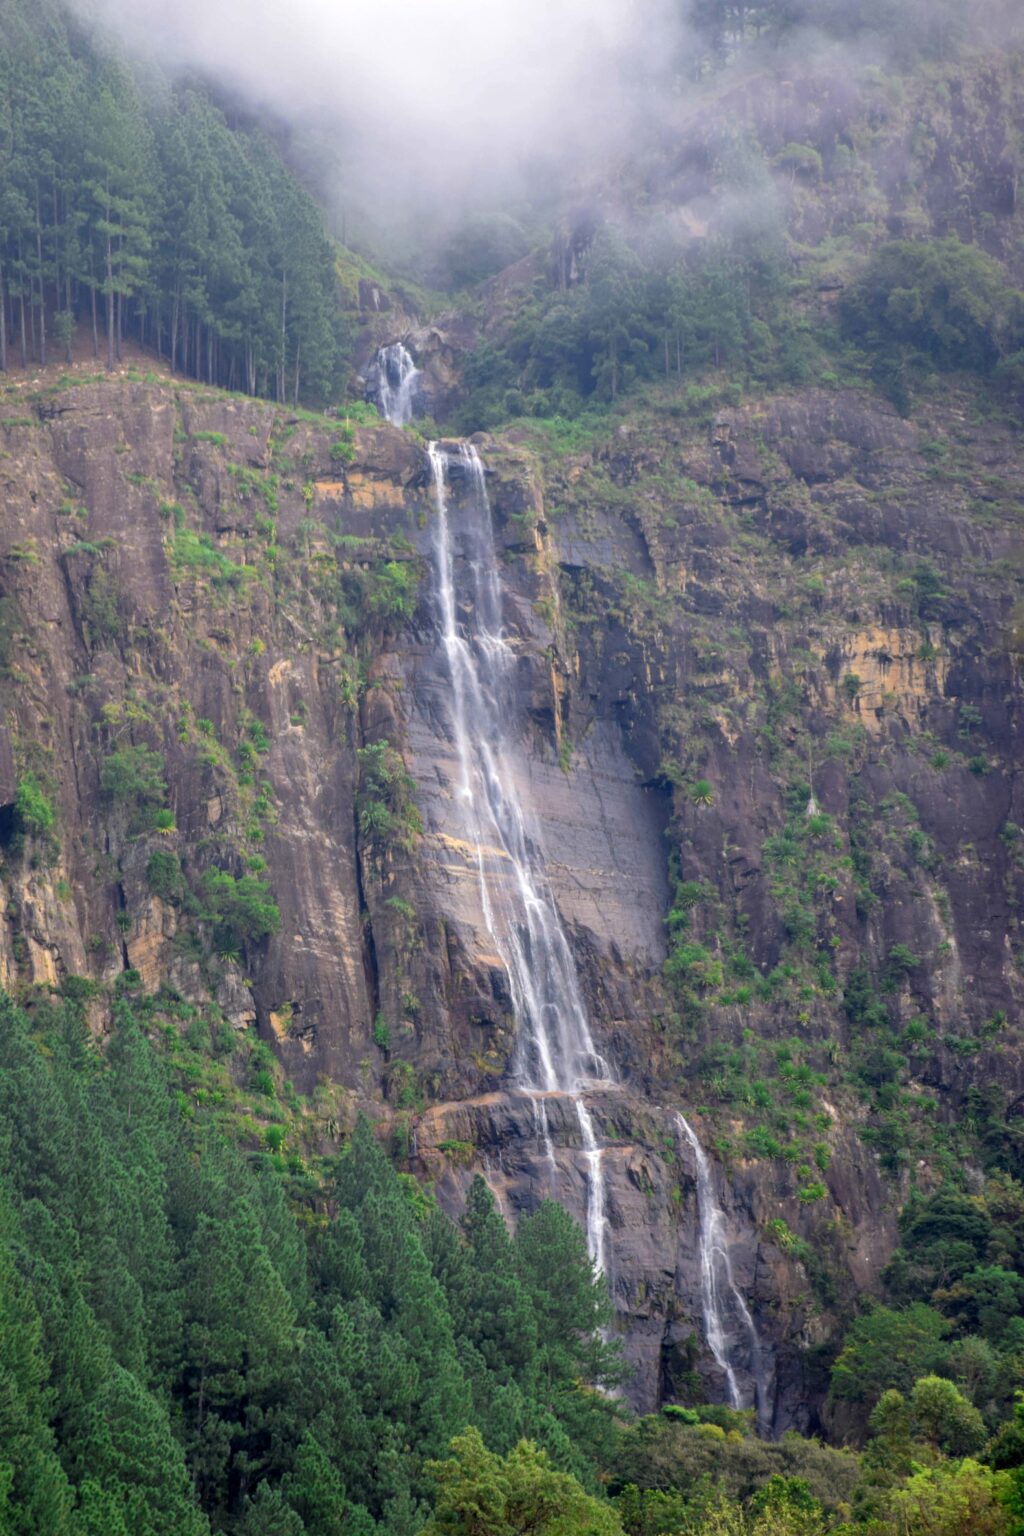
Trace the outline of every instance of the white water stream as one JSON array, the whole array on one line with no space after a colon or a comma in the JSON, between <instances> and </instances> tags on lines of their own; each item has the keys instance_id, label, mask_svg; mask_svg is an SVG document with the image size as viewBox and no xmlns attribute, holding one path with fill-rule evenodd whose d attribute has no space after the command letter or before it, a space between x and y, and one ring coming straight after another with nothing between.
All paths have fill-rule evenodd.
<instances>
[{"instance_id":1,"label":"white water stream","mask_svg":"<svg viewBox=\"0 0 1024 1536\"><path fill-rule=\"evenodd\" d=\"M562 1094L571 1099L579 1126L586 1181L587 1248L596 1267L605 1270L607 1229L603 1153L583 1092L612 1081L608 1064L596 1052L583 1003L575 963L547 878L539 837L512 774L508 724L515 718L512 684L516 657L504 631L502 589L483 465L473 445L461 442L453 451L431 442L428 451L436 513L433 543L434 583L438 641L451 682L449 725L458 767L456 794L475 855L481 905L487 927L506 971L519 1030L514 1067L516 1080L533 1101L534 1126L553 1177L558 1172L548 1122L547 1095ZM675 1119L696 1160L703 1317L708 1346L724 1376L731 1406L745 1405L734 1360L740 1344L754 1380L759 1420L765 1412L760 1343L753 1319L734 1281L723 1212L717 1200L707 1155L684 1115ZM405 347L398 342L377 353L381 413L396 425L411 420L417 369ZM460 476L469 513L462 531L462 583L458 583L449 493L452 475Z\"/></svg>"},{"instance_id":2,"label":"white water stream","mask_svg":"<svg viewBox=\"0 0 1024 1536\"><path fill-rule=\"evenodd\" d=\"M382 415L395 425L404 426L412 419L416 382L420 375L411 355L401 341L379 349L376 359L378 374L378 404Z\"/></svg>"},{"instance_id":3,"label":"white water stream","mask_svg":"<svg viewBox=\"0 0 1024 1536\"><path fill-rule=\"evenodd\" d=\"M708 1158L696 1134L682 1113L678 1111L675 1118L680 1131L692 1150L696 1162L702 1307L707 1343L725 1378L731 1407L746 1407L733 1361L738 1343L744 1343L755 1385L755 1403L760 1423L766 1410L762 1378L760 1340L750 1312L734 1280L723 1211L717 1199Z\"/></svg>"},{"instance_id":4,"label":"white water stream","mask_svg":"<svg viewBox=\"0 0 1024 1536\"><path fill-rule=\"evenodd\" d=\"M464 443L450 450L433 442L428 449L436 509L433 556L438 635L451 683L449 727L459 769L455 790L474 851L483 916L507 974L519 1031L513 1069L518 1083L534 1100L534 1121L552 1173L556 1168L543 1095L564 1094L571 1098L579 1126L587 1188L587 1241L592 1260L603 1270L606 1262L606 1216L602 1150L583 1093L587 1087L610 1081L609 1069L594 1047L568 940L548 883L538 833L511 772L512 754L507 725L515 718L512 684L516 657L504 633L501 583L483 467L474 446ZM451 479L457 476L464 488L462 501L469 511L461 529L460 582L457 577L449 493Z\"/></svg>"}]
</instances>

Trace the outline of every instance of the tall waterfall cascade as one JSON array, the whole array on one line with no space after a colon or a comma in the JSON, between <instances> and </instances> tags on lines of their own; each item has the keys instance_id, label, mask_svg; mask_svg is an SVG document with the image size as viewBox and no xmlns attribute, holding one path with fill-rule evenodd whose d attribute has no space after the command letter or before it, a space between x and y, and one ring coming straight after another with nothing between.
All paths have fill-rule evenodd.
<instances>
[{"instance_id":1,"label":"tall waterfall cascade","mask_svg":"<svg viewBox=\"0 0 1024 1536\"><path fill-rule=\"evenodd\" d=\"M378 405L381 413L389 422L403 427L411 421L417 380L421 376L410 353L401 341L379 349L376 356Z\"/></svg>"},{"instance_id":2,"label":"tall waterfall cascade","mask_svg":"<svg viewBox=\"0 0 1024 1536\"><path fill-rule=\"evenodd\" d=\"M569 1097L579 1127L586 1192L586 1236L591 1259L602 1272L607 1266L607 1218L603 1151L585 1096L588 1090L615 1084L609 1065L595 1048L567 935L549 884L539 832L512 770L510 724L515 718L513 691L515 654L504 627L502 585L483 464L474 445L464 442L448 447L432 441L428 453L435 512L432 552L436 641L450 684L447 725L456 761L455 799L475 864L482 914L508 980L518 1031L512 1070L516 1084L532 1101L534 1127L553 1177L558 1172L546 1111L550 1095ZM745 1407L735 1360L740 1344L754 1378L759 1420L765 1411L760 1345L753 1319L734 1281L723 1212L717 1199L706 1152L681 1112L675 1119L696 1160L703 1318L708 1347L724 1376L731 1406ZM417 369L405 347L397 343L378 352L379 403L384 416L398 426L410 421ZM464 491L461 500L468 512L457 532L453 526L450 483L457 477Z\"/></svg>"},{"instance_id":3,"label":"tall waterfall cascade","mask_svg":"<svg viewBox=\"0 0 1024 1536\"><path fill-rule=\"evenodd\" d=\"M457 766L455 792L464 834L474 853L483 918L507 975L518 1031L512 1070L517 1086L534 1100L534 1124L551 1168L555 1166L544 1097L559 1094L571 1098L579 1127L585 1180L588 1250L597 1267L605 1269L607 1229L603 1153L584 1095L587 1089L611 1083L610 1069L595 1049L567 936L547 879L539 834L513 774L509 723L514 717L512 684L516 658L503 626L503 595L483 466L475 448L466 442L449 449L433 442L428 449L436 511L433 556L437 640L451 684L448 724ZM450 503L450 481L457 476L464 489L463 503L468 513L459 532L461 547L457 561Z\"/></svg>"},{"instance_id":4,"label":"tall waterfall cascade","mask_svg":"<svg viewBox=\"0 0 1024 1536\"><path fill-rule=\"evenodd\" d=\"M696 1165L702 1310L707 1344L725 1379L731 1407L738 1409L749 1406L740 1387L735 1360L740 1344L750 1364L759 1425L763 1428L767 1405L762 1374L760 1341L752 1316L734 1280L724 1214L715 1191L709 1160L697 1135L681 1111L674 1116L678 1128L693 1153Z\"/></svg>"}]
</instances>

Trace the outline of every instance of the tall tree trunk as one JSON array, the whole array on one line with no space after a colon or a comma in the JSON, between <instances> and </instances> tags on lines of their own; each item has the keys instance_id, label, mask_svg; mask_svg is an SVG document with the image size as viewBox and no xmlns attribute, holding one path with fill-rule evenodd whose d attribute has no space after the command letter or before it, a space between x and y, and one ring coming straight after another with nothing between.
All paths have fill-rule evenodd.
<instances>
[{"instance_id":1,"label":"tall tree trunk","mask_svg":"<svg viewBox=\"0 0 1024 1536\"><path fill-rule=\"evenodd\" d=\"M171 372L175 372L177 361L179 321L180 315L180 293L176 288L172 308L170 342L170 362Z\"/></svg>"},{"instance_id":2,"label":"tall tree trunk","mask_svg":"<svg viewBox=\"0 0 1024 1536\"><path fill-rule=\"evenodd\" d=\"M21 361L23 369L27 368L28 358L25 300L24 289L22 288L19 298L20 308L20 339Z\"/></svg>"},{"instance_id":3,"label":"tall tree trunk","mask_svg":"<svg viewBox=\"0 0 1024 1536\"><path fill-rule=\"evenodd\" d=\"M66 361L69 366L73 363L74 330L76 317L72 289L72 280L70 266L65 262L64 282L65 286L65 311L69 317L66 350Z\"/></svg>"},{"instance_id":4,"label":"tall tree trunk","mask_svg":"<svg viewBox=\"0 0 1024 1536\"><path fill-rule=\"evenodd\" d=\"M54 257L54 288L56 305L59 309L62 289L62 278L60 254L60 233L61 227L59 193L55 177L51 184L51 193L54 223L53 253Z\"/></svg>"},{"instance_id":5,"label":"tall tree trunk","mask_svg":"<svg viewBox=\"0 0 1024 1536\"><path fill-rule=\"evenodd\" d=\"M94 282L90 284L91 294L91 319L94 359L98 360L99 356L98 318L97 311L97 290Z\"/></svg>"},{"instance_id":6,"label":"tall tree trunk","mask_svg":"<svg viewBox=\"0 0 1024 1536\"><path fill-rule=\"evenodd\" d=\"M285 271L282 275L281 331L280 338L280 356L278 368L277 391L277 397L278 403L284 403L285 397L285 367L287 330L286 332L287 310L287 276Z\"/></svg>"},{"instance_id":7,"label":"tall tree trunk","mask_svg":"<svg viewBox=\"0 0 1024 1536\"><path fill-rule=\"evenodd\" d=\"M7 358L7 334L6 311L6 299L2 264L0 264L0 372L6 373L8 369Z\"/></svg>"},{"instance_id":8,"label":"tall tree trunk","mask_svg":"<svg viewBox=\"0 0 1024 1536\"><path fill-rule=\"evenodd\" d=\"M37 216L36 231L36 242L40 297L39 313L40 317L39 344L40 363L44 368L47 363L47 353L45 315L45 288L43 260L40 192L38 182L36 186L37 201L36 212Z\"/></svg>"},{"instance_id":9,"label":"tall tree trunk","mask_svg":"<svg viewBox=\"0 0 1024 1536\"><path fill-rule=\"evenodd\" d=\"M114 335L115 327L112 248L112 241L108 234L106 245L106 289L105 293L106 307L107 339L107 372L114 372Z\"/></svg>"}]
</instances>

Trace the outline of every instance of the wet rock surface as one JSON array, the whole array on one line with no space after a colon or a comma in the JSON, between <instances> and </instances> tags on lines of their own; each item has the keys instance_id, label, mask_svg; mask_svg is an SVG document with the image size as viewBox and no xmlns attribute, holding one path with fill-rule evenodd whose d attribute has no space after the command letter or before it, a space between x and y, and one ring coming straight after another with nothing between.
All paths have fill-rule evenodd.
<instances>
[{"instance_id":1,"label":"wet rock surface","mask_svg":"<svg viewBox=\"0 0 1024 1536\"><path fill-rule=\"evenodd\" d=\"M693 918L693 938L722 956L739 936L756 976L769 976L790 940L767 843L787 817L780 758L798 740L809 791L840 839L816 938L842 979L866 960L883 977L894 945L917 958L888 993L898 1026L926 1017L931 1038L911 1062L915 1085L953 1122L973 1092L992 1090L1007 1126L1024 1096L1019 917L1024 877L1010 828L1021 825L1019 657L1013 648L1013 516L1024 487L1012 435L943 401L925 424L905 421L861 392L809 391L718 414L709 426L621 432L592 454L544 462L529 444L484 441L515 665L515 775L536 816L549 877L573 950L597 1047L614 1061L621 1088L587 1090L606 1165L610 1279L638 1406L686 1395L694 1368L712 1397L723 1390L702 1339L694 1167L672 1124L673 1107L700 1108L708 1084L691 1066L752 1032L771 1046L794 1037L835 1088L820 1179L780 1159L750 1157L727 1109L694 1119L711 1157L738 1280L769 1352L776 1430L818 1422L805 1351L827 1343L856 1296L878 1285L909 1176L859 1138L868 1111L831 1065L855 1034L840 1000L708 1005L682 1038L660 976L674 877L712 893ZM0 590L16 639L1 683L10 759L0 755L5 802L30 763L46 776L59 815L59 844L50 863L3 847L0 980L15 991L83 975L108 984L130 966L148 992L165 985L269 1041L300 1091L339 1082L357 1106L411 1129L411 1165L457 1210L473 1170L484 1170L510 1218L551 1193L582 1216L587 1188L577 1121L558 1095L547 1105L554 1165L537 1135L536 1102L509 1081L516 1029L506 975L487 933L471 851L452 824L454 770L426 582L410 615L356 650L356 620L339 618L338 598L389 564L425 571L433 520L423 449L402 431L361 428L339 456L337 428L235 398L125 380L58 391L0 430ZM189 880L215 865L241 875L258 847L281 919L280 931L231 955L197 947L182 905L153 891L146 869L156 848L176 853ZM361 749L387 740L409 768L424 832L404 847L370 850L360 824ZM147 831L101 787L104 758L129 743L161 752L174 828ZM940 437L957 444L956 478L936 479L926 445ZM871 910L857 883L865 823L871 825ZM781 708L781 681L798 679L798 703ZM689 794L698 778L713 786L710 804Z\"/></svg>"}]
</instances>

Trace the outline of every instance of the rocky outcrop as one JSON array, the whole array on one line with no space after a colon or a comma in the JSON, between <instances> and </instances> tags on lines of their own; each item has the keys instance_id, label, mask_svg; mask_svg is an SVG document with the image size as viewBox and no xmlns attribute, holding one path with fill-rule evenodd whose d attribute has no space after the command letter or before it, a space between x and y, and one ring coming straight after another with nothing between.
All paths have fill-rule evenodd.
<instances>
[{"instance_id":1,"label":"rocky outcrop","mask_svg":"<svg viewBox=\"0 0 1024 1536\"><path fill-rule=\"evenodd\" d=\"M861 392L810 390L689 421L628 422L591 454L541 457L535 440L481 441L503 560L507 625L516 656L514 768L539 822L550 881L574 950L595 1038L621 1083L587 1099L604 1148L611 1281L637 1404L723 1388L701 1338L695 1171L671 1117L683 1105L711 1151L738 1280L767 1345L776 1429L817 1422L806 1351L827 1347L857 1296L877 1285L909 1180L928 1185L968 1100L994 1135L1011 1135L1024 1097L1020 967L1020 678L1014 635L1013 513L1024 489L1010 429L972 419L954 395L911 423ZM386 426L365 430L211 392L132 380L71 386L18 402L0 426L1 980L26 996L84 977L102 989L89 1008L99 1031L117 978L208 1008L232 1031L258 1031L301 1092L339 1084L348 1118L359 1105L403 1132L410 1165L456 1210L473 1170L484 1170L510 1218L550 1194L582 1217L587 1192L578 1120L558 1094L545 1105L553 1155L539 1133L537 1101L509 1082L515 1019L459 821L428 580L433 521L424 453L413 437ZM227 934L204 906L204 878L213 869L267 881L280 930ZM854 1011L859 976L885 1001L903 1133L879 1105L872 1031ZM118 789L109 762L137 749L159 754L164 790ZM20 824L14 802L28 774L56 809L51 830ZM367 750L395 753L388 787L373 789Z\"/></svg>"}]
</instances>

